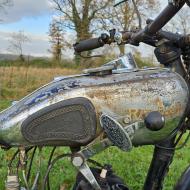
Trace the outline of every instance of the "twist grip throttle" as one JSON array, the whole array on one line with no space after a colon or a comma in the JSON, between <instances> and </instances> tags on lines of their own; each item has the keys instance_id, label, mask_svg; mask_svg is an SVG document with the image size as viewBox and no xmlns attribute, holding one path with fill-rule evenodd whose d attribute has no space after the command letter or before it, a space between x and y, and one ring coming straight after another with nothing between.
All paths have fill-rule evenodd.
<instances>
[{"instance_id":1,"label":"twist grip throttle","mask_svg":"<svg viewBox=\"0 0 190 190\"><path fill-rule=\"evenodd\" d=\"M87 51L99 48L105 45L109 40L109 36L106 34L102 34L101 37L97 38L87 39L88 40L83 40L75 44L74 45L74 49L76 53L80 53L84 51Z\"/></svg>"}]
</instances>

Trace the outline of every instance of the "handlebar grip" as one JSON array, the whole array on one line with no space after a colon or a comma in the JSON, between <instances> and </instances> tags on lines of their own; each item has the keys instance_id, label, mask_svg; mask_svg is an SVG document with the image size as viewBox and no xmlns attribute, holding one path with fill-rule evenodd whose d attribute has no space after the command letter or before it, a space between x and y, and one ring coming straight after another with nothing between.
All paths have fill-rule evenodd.
<instances>
[{"instance_id":1,"label":"handlebar grip","mask_svg":"<svg viewBox=\"0 0 190 190\"><path fill-rule=\"evenodd\" d=\"M92 38L94 39L89 39L81 41L75 44L74 45L75 52L80 53L84 51L87 51L102 47L102 45L103 47L105 43L104 42L101 38Z\"/></svg>"}]
</instances>

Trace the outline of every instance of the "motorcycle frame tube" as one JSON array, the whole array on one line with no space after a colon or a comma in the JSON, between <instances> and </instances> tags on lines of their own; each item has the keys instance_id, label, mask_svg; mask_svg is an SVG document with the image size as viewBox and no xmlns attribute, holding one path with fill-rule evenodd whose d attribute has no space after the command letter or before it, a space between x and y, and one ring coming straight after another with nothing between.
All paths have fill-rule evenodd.
<instances>
[{"instance_id":1,"label":"motorcycle frame tube","mask_svg":"<svg viewBox=\"0 0 190 190\"><path fill-rule=\"evenodd\" d=\"M162 190L163 186L163 183L166 175L169 170L169 167L172 162L175 151L174 147L175 137L172 138L160 144L158 145L160 146L155 146L153 157L148 173L144 186L144 190Z\"/></svg>"}]
</instances>

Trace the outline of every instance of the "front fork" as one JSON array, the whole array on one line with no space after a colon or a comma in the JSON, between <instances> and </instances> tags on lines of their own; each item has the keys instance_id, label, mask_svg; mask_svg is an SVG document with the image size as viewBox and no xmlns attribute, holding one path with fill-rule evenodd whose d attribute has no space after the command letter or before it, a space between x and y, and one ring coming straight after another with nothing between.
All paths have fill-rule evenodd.
<instances>
[{"instance_id":1,"label":"front fork","mask_svg":"<svg viewBox=\"0 0 190 190\"><path fill-rule=\"evenodd\" d=\"M144 186L144 190L162 190L164 179L166 175L169 170L169 167L172 162L175 151L174 148L175 137L171 139L166 141L160 144L155 146L154 152L152 160L148 173Z\"/></svg>"}]
</instances>

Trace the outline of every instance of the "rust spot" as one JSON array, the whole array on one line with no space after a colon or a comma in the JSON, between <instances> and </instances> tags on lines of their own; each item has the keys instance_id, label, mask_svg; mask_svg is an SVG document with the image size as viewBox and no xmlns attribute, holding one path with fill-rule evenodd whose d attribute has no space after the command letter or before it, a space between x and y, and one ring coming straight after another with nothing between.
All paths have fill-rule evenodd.
<instances>
[{"instance_id":1,"label":"rust spot","mask_svg":"<svg viewBox=\"0 0 190 190\"><path fill-rule=\"evenodd\" d=\"M181 104L179 103L177 103L165 109L163 108L156 110L158 111L166 117L173 117L177 116L182 113L183 109ZM145 116L152 111L154 110L150 110L136 109L129 109L128 108L127 113L129 116L131 120L139 120L144 119Z\"/></svg>"},{"instance_id":2,"label":"rust spot","mask_svg":"<svg viewBox=\"0 0 190 190\"><path fill-rule=\"evenodd\" d=\"M152 111L150 110L136 109L128 109L128 114L132 121L133 120L141 120L150 112Z\"/></svg>"},{"instance_id":3,"label":"rust spot","mask_svg":"<svg viewBox=\"0 0 190 190\"><path fill-rule=\"evenodd\" d=\"M116 90L114 90L110 88L111 89L95 89L86 93L86 95L93 99L95 98L99 99L108 100L112 100L114 96L114 95L116 92Z\"/></svg>"},{"instance_id":4,"label":"rust spot","mask_svg":"<svg viewBox=\"0 0 190 190\"><path fill-rule=\"evenodd\" d=\"M163 110L164 109L164 105L162 100L160 98L156 98L155 102L158 108L158 110Z\"/></svg>"},{"instance_id":5,"label":"rust spot","mask_svg":"<svg viewBox=\"0 0 190 190\"><path fill-rule=\"evenodd\" d=\"M172 116L176 116L180 114L181 112L182 114L182 109L183 111L182 106L180 103L175 103L175 104L170 107L170 108L165 110L164 113L165 116L167 117Z\"/></svg>"}]
</instances>

